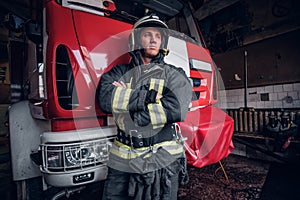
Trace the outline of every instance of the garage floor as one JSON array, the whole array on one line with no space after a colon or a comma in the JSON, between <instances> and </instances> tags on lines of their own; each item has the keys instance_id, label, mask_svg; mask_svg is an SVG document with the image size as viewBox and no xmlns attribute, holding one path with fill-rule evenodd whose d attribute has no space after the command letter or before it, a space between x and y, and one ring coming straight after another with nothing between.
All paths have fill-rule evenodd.
<instances>
[{"instance_id":1,"label":"garage floor","mask_svg":"<svg viewBox=\"0 0 300 200\"><path fill-rule=\"evenodd\" d=\"M190 180L188 184L179 188L178 200L209 200L214 199L227 200L249 200L253 199L270 200L292 200L300 199L299 185L300 175L300 169L299 165L294 165L282 164L266 161L251 159L233 154L221 161L226 173L225 175L222 169L220 163L218 163L201 168L201 169L189 166L188 169ZM12 200L16 199L15 186L11 178L11 171L9 159L9 152L8 139L5 137L0 137L0 192L3 200ZM71 195L68 199L80 200L87 199L100 199L101 193L101 183L94 185L92 190L84 190L79 193Z\"/></svg>"}]
</instances>

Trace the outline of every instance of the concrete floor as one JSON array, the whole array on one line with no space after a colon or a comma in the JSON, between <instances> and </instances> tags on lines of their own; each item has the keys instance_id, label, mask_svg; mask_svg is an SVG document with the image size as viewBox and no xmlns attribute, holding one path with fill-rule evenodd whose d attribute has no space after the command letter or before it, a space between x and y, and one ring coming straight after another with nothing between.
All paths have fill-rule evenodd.
<instances>
[{"instance_id":1,"label":"concrete floor","mask_svg":"<svg viewBox=\"0 0 300 200\"><path fill-rule=\"evenodd\" d=\"M9 141L7 137L1 136L3 137L0 137L0 180L0 189L1 199L6 200L15 199L15 188L13 187L14 185L12 179L11 167L10 163L9 146Z\"/></svg>"}]
</instances>

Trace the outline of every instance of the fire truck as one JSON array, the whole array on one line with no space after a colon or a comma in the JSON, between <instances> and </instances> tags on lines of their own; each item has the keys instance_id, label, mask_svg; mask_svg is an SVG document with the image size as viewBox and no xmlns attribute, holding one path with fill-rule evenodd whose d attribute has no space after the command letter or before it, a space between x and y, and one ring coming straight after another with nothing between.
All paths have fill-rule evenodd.
<instances>
[{"instance_id":1,"label":"fire truck","mask_svg":"<svg viewBox=\"0 0 300 200\"><path fill-rule=\"evenodd\" d=\"M27 79L24 91L27 91L25 99L11 105L9 112L9 122L13 179L17 185L18 199L41 199L44 193L52 190L58 192L53 194L52 199L56 199L60 197L82 189L94 183L105 180L107 171L106 163L109 158L109 151L110 145L116 134L116 128L113 122L113 116L102 112L98 105L96 97L96 89L102 74L117 64L129 62L128 47L128 38L133 24L140 18L146 15L154 14L167 23L170 29L170 35L168 45L170 52L165 61L176 66L182 67L190 80L193 87L193 98L190 105L190 110L185 121L178 123L181 128L182 135L187 138L185 144L187 151L188 164L200 167L216 162L225 157L231 152L233 147L231 139L233 121L220 109L213 105L218 102L218 90L217 71L214 63L201 35L199 27L192 13L194 2L181 0L113 0L45 0L40 8L41 20L30 20L25 24L26 36L26 48L27 62L25 67Z\"/></svg>"}]
</instances>

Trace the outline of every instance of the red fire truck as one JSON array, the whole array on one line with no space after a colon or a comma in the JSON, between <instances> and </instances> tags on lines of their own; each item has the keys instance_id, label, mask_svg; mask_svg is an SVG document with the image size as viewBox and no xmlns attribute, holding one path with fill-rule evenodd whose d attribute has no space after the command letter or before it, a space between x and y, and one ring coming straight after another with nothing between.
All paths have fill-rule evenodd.
<instances>
[{"instance_id":1,"label":"red fire truck","mask_svg":"<svg viewBox=\"0 0 300 200\"><path fill-rule=\"evenodd\" d=\"M116 64L129 62L128 49L128 39L133 23L144 15L155 14L165 21L171 29L168 48L170 52L165 61L176 66L182 67L191 81L194 93L189 112L185 121L179 123L183 136L187 138L185 143L188 164L200 167L217 162L228 155L232 150L233 146L231 140L233 129L233 121L225 112L214 106L218 99L218 87L216 67L204 42L197 23L192 14L193 5L190 1L158 0L45 0L41 7L42 19L35 21L31 21L26 24L26 54L28 58L26 67L28 79L26 100L12 104L9 110L11 151L13 176L13 180L17 182L18 199L39 199L43 193L54 189L59 192L53 195L55 199L105 179L107 170L106 166L110 145L116 133L116 129L113 125L112 116L102 112L98 106L95 91L102 74Z\"/></svg>"}]
</instances>

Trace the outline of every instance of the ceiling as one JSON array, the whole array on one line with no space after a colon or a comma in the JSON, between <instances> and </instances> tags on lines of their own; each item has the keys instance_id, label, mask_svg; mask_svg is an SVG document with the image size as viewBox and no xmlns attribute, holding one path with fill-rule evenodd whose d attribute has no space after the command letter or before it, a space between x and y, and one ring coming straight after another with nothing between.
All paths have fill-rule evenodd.
<instances>
[{"instance_id":1,"label":"ceiling","mask_svg":"<svg viewBox=\"0 0 300 200\"><path fill-rule=\"evenodd\" d=\"M300 1L296 0L214 0L205 0L201 8L200 8L194 12L206 41L209 48L213 53L221 53L256 42L281 35L298 29L300 28Z\"/></svg>"},{"instance_id":2,"label":"ceiling","mask_svg":"<svg viewBox=\"0 0 300 200\"><path fill-rule=\"evenodd\" d=\"M4 0L0 0L0 5L1 17L9 11L10 12L17 15L22 18L27 19L31 17L32 9L36 8L35 7L35 2L39 2L39 0L8 0L10 1Z\"/></svg>"},{"instance_id":3,"label":"ceiling","mask_svg":"<svg viewBox=\"0 0 300 200\"><path fill-rule=\"evenodd\" d=\"M220 53L265 39L283 34L300 28L300 1L296 0L190 0L192 5L195 7L194 14L201 28L208 47L214 54ZM1 22L5 21L5 17L8 11L15 14L24 19L36 18L36 3L43 2L40 0L0 0L0 18ZM0 30L0 42L4 38L6 33ZM0 28L4 24L0 23Z\"/></svg>"}]
</instances>

